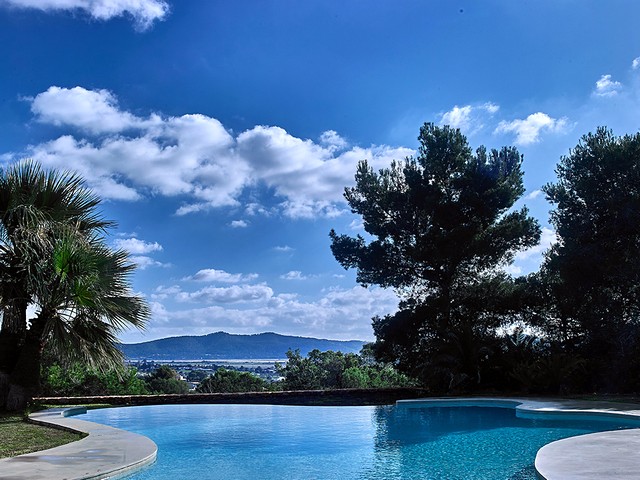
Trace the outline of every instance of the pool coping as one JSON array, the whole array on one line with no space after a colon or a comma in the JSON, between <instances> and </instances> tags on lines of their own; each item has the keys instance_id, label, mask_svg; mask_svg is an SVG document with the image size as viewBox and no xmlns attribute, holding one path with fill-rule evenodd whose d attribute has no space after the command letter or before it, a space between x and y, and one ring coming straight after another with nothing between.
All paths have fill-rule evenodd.
<instances>
[{"instance_id":1,"label":"pool coping","mask_svg":"<svg viewBox=\"0 0 640 480\"><path fill-rule=\"evenodd\" d=\"M116 479L154 462L157 455L157 445L145 436L96 423L77 419L72 416L86 411L85 407L55 408L30 414L29 419L35 423L88 434L84 439L49 449L0 460L0 478L7 480L69 480Z\"/></svg>"},{"instance_id":2,"label":"pool coping","mask_svg":"<svg viewBox=\"0 0 640 480\"><path fill-rule=\"evenodd\" d=\"M626 430L607 431L576 436L552 442L542 447L537 453L534 463L538 478L545 480L585 480L606 479L636 480L640 474L640 458L637 454L640 449L640 427ZM524 418L583 418L608 420L615 419L631 419L640 421L640 404L596 401L552 399L467 397L469 398L430 398L410 400L400 400L395 404L406 407L431 406L476 406L508 408L514 408L517 416Z\"/></svg>"}]
</instances>

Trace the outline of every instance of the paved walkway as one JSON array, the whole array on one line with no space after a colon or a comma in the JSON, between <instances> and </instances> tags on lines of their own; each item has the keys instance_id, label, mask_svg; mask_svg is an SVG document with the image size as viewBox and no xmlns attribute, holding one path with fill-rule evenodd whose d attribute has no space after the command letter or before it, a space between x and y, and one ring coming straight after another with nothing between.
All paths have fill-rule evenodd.
<instances>
[{"instance_id":1,"label":"paved walkway","mask_svg":"<svg viewBox=\"0 0 640 480\"><path fill-rule=\"evenodd\" d=\"M30 416L33 421L61 426L65 428L88 433L88 436L78 441L47 450L0 460L0 480L71 480L112 478L151 463L156 459L157 445L148 438L138 434L66 416L63 416L66 409L59 408L35 413Z\"/></svg>"},{"instance_id":2,"label":"paved walkway","mask_svg":"<svg viewBox=\"0 0 640 480\"><path fill-rule=\"evenodd\" d=\"M535 467L540 477L545 480L619 480L640 480L640 428L597 433L563 439L546 445L538 451L535 461ZM464 398L458 399L443 398L433 399L399 401L398 404L408 406L426 403L436 405L493 406L516 409L516 416L528 418L578 417L593 418L594 415L605 418L633 418L638 420L640 426L640 405L614 402L600 402L569 400L483 398Z\"/></svg>"}]
</instances>

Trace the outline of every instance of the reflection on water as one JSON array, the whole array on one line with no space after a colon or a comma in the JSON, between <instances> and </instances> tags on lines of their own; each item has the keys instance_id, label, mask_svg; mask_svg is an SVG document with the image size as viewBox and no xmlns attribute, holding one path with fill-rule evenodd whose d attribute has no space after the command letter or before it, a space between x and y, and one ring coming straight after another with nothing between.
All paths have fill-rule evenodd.
<instances>
[{"instance_id":1,"label":"reflection on water","mask_svg":"<svg viewBox=\"0 0 640 480\"><path fill-rule=\"evenodd\" d=\"M533 462L538 449L549 442L570 436L624 427L621 422L560 421L523 419L516 417L515 410L507 408L467 407L428 407L418 408L396 407L378 407L373 413L375 429L374 446L375 458L370 467L361 475L361 479L382 479L386 478L407 479L421 478L428 479L491 479L532 480L537 479Z\"/></svg>"}]
</instances>

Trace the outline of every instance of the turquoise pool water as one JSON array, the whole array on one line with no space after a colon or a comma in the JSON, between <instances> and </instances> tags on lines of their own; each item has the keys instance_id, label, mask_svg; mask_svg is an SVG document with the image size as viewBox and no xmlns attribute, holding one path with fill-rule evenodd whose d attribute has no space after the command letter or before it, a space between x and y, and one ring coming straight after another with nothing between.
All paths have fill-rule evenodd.
<instances>
[{"instance_id":1,"label":"turquoise pool water","mask_svg":"<svg viewBox=\"0 0 640 480\"><path fill-rule=\"evenodd\" d=\"M411 408L391 406L373 407L319 407L252 405L168 405L91 410L80 418L140 433L154 439L159 449L156 463L126 478L130 480L169 480L183 479L206 480L356 479L361 480L417 479L458 480L527 480L536 478L533 463L537 450L545 444L558 439L586 433L636 426L624 421L578 420L537 420L516 418L514 409L483 407L437 407Z\"/></svg>"}]
</instances>

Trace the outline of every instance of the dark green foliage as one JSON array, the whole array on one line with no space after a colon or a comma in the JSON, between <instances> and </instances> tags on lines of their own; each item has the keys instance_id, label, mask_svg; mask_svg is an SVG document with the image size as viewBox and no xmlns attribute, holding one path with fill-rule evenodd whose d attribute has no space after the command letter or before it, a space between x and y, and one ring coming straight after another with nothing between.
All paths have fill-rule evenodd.
<instances>
[{"instance_id":1,"label":"dark green foliage","mask_svg":"<svg viewBox=\"0 0 640 480\"><path fill-rule=\"evenodd\" d=\"M101 371L81 363L75 363L63 367L57 364L46 367L43 377L42 395L47 396L82 396L125 395L140 395L148 393L144 381L137 376L136 368L127 368L123 366L105 371Z\"/></svg>"},{"instance_id":2,"label":"dark green foliage","mask_svg":"<svg viewBox=\"0 0 640 480\"><path fill-rule=\"evenodd\" d=\"M187 377L187 381L192 382L200 382L204 380L208 375L206 371L200 370L192 370L188 372Z\"/></svg>"},{"instance_id":3,"label":"dark green foliage","mask_svg":"<svg viewBox=\"0 0 640 480\"><path fill-rule=\"evenodd\" d=\"M279 373L283 378L280 387L284 390L310 390L352 388L380 388L409 386L413 384L411 380L388 365L370 362L358 354L344 354L340 352L312 350L305 358L297 351L287 351L288 362L283 365L275 364Z\"/></svg>"},{"instance_id":4,"label":"dark green foliage","mask_svg":"<svg viewBox=\"0 0 640 480\"><path fill-rule=\"evenodd\" d=\"M189 387L186 381L180 379L180 378L176 371L167 366L161 366L144 379L148 391L153 394L187 394L189 391Z\"/></svg>"},{"instance_id":5,"label":"dark green foliage","mask_svg":"<svg viewBox=\"0 0 640 480\"><path fill-rule=\"evenodd\" d=\"M268 390L268 384L262 379L248 372L242 372L234 370L228 370L220 367L214 374L208 377L200 383L196 390L199 393L226 393L249 392L258 392Z\"/></svg>"},{"instance_id":6,"label":"dark green foliage","mask_svg":"<svg viewBox=\"0 0 640 480\"><path fill-rule=\"evenodd\" d=\"M520 308L516 285L500 268L511 262L517 251L538 244L540 227L525 208L513 211L513 205L524 192L521 167L522 158L515 148L488 151L482 146L473 154L460 130L426 124L420 130L418 157L394 163L388 168L375 173L364 160L360 163L356 175L356 186L345 190L345 196L353 212L362 215L365 230L373 238L369 243L360 234L355 238L330 232L332 253L344 268L357 268L357 281L365 286L373 284L394 288L402 300L400 310L396 314L374 319L374 332L377 338L376 353L381 360L392 362L402 370L442 388L461 383L480 383L482 364L493 352L497 328L513 320Z\"/></svg>"},{"instance_id":7,"label":"dark green foliage","mask_svg":"<svg viewBox=\"0 0 640 480\"><path fill-rule=\"evenodd\" d=\"M638 358L640 329L640 134L614 137L610 130L599 128L596 133L585 135L568 156L562 158L557 167L558 182L544 187L547 197L556 207L550 216L559 240L548 253L540 274L540 283L548 301L544 309L542 325L549 336L562 343L566 352L587 359L592 383L590 387L595 390L626 391L633 385L637 389L638 381L623 374L638 371L640 366Z\"/></svg>"}]
</instances>

